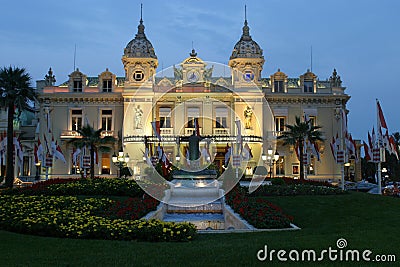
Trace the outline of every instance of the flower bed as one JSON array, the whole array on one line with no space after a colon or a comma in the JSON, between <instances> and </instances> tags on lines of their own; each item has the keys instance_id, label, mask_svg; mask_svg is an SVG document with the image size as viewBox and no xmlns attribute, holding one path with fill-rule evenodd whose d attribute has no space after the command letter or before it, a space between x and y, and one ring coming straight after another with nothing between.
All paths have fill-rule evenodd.
<instances>
[{"instance_id":1,"label":"flower bed","mask_svg":"<svg viewBox=\"0 0 400 267\"><path fill-rule=\"evenodd\" d=\"M264 199L260 198L249 198L241 187L236 187L228 193L225 197L226 203L232 207L236 213L240 214L241 217L247 221L252 225L257 228L262 229L275 229L286 228L290 227L291 220L292 222L294 217L284 214L280 208Z\"/></svg>"},{"instance_id":2,"label":"flower bed","mask_svg":"<svg viewBox=\"0 0 400 267\"><path fill-rule=\"evenodd\" d=\"M151 197L146 194L141 198L129 198L124 201L117 201L112 204L108 209L108 210L104 212L104 215L110 218L116 218L130 220L135 220L139 219L145 215L149 212L156 209L156 208L159 203L158 201Z\"/></svg>"},{"instance_id":3,"label":"flower bed","mask_svg":"<svg viewBox=\"0 0 400 267\"><path fill-rule=\"evenodd\" d=\"M98 215L103 213L115 204L114 201L107 198L88 198L82 199L71 196L36 196L14 195L0 195L0 228L5 230L38 235L59 237L82 238L94 238L103 239L126 240L163 241L188 241L195 237L196 229L194 225L187 223L179 223L163 222L155 220L148 221L140 220L117 219Z\"/></svg>"},{"instance_id":4,"label":"flower bed","mask_svg":"<svg viewBox=\"0 0 400 267\"><path fill-rule=\"evenodd\" d=\"M88 195L92 196L97 195L104 195L140 197L145 193L134 180L116 179L94 178L96 179L51 179L47 181L36 183L30 187L13 189L7 193L16 194L39 195L56 195L60 196L65 195Z\"/></svg>"},{"instance_id":5,"label":"flower bed","mask_svg":"<svg viewBox=\"0 0 400 267\"><path fill-rule=\"evenodd\" d=\"M346 192L341 190L340 188L334 187L317 186L313 185L303 184L291 184L287 185L265 185L261 186L254 191L250 196L283 196L306 195L333 195L346 194Z\"/></svg>"}]
</instances>

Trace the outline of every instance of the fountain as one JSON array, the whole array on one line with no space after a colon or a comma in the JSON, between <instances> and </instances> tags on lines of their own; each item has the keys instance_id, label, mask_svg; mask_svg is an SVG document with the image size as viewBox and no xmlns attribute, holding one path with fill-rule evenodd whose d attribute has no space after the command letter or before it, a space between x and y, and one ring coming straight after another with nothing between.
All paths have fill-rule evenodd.
<instances>
[{"instance_id":1,"label":"fountain","mask_svg":"<svg viewBox=\"0 0 400 267\"><path fill-rule=\"evenodd\" d=\"M238 217L229 207L225 205L224 196L224 191L221 187L221 183L217 179L217 172L214 170L204 169L200 169L199 158L199 153L194 151L198 151L198 137L194 141L193 134L189 139L189 152L190 166L189 170L177 170L173 172L173 179L170 184L170 188L166 190L162 202L157 210L147 215L144 219L159 219L164 221L185 222L189 222L194 224L198 230L222 230L245 229L255 229Z\"/></svg>"}]
</instances>

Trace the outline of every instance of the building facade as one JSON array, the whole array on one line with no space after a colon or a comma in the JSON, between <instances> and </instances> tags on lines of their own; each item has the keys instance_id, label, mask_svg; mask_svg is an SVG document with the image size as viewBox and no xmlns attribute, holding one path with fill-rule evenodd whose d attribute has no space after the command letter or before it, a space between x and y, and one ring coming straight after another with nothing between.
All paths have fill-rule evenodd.
<instances>
[{"instance_id":1,"label":"building facade","mask_svg":"<svg viewBox=\"0 0 400 267\"><path fill-rule=\"evenodd\" d=\"M47 172L49 178L78 175L82 172L83 163L76 159L78 155L70 140L80 137L77 130L88 124L97 129L103 129L102 135L114 136L119 141L110 146L110 152L96 152L95 176L116 176L118 169L112 162L112 155L122 150L130 155L128 165L137 177L142 175L146 165L143 155L148 147L151 154L156 154L156 145L161 145L170 162L184 164L188 144L187 139L196 129L198 123L200 135L207 139L200 142L200 150L206 146L213 162L222 170L228 147L234 147L239 134L244 146L250 149L252 155L243 167L247 176L251 175L255 166L264 165L271 170L271 176L299 177L299 161L296 155L295 147L283 146L283 141L276 138L285 130L285 124L294 124L296 116L309 118L313 124L321 126L325 141L318 143L320 159L310 153L306 170L309 179L340 179L340 165L336 164L330 149L330 142L342 129L343 119L340 115L342 111L347 112L346 106L350 96L346 94L340 78L335 69L330 78L322 81L315 74L308 70L297 78L290 78L279 69L268 77L260 77L265 61L262 48L251 37L248 24L245 20L240 39L234 46L227 67L229 75L218 74L216 70L219 66L203 61L193 49L187 58L168 72L163 70L157 73L158 59L152 44L146 37L142 18L135 36L125 47L122 61L126 77L118 77L107 69L96 77L88 76L78 69L71 73L67 81L57 86L51 68L44 81L37 82L37 88L40 95L39 130L35 137L43 144L49 143L51 138L59 145L67 162L53 159L52 166L41 170ZM154 133L151 122L159 122L161 141ZM357 177L355 161L351 161L351 170ZM275 161L273 155L266 155L272 150L277 156ZM236 121L240 121L239 130Z\"/></svg>"}]
</instances>

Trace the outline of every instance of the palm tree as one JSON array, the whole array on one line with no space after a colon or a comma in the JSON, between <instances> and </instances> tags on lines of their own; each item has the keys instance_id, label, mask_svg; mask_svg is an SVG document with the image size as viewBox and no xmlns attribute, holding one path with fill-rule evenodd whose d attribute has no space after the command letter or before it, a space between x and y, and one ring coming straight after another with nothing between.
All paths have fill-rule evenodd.
<instances>
[{"instance_id":1,"label":"palm tree","mask_svg":"<svg viewBox=\"0 0 400 267\"><path fill-rule=\"evenodd\" d=\"M285 124L287 130L282 133L282 135L278 136L278 139L283 139L284 142L283 145L292 145L299 148L300 166L300 180L304 180L304 170L303 157L304 141L307 140L311 142L322 141L324 140L322 136L322 132L318 130L322 127L320 126L316 126L310 125L310 120L302 122L301 121L300 117L295 116L295 125L291 125Z\"/></svg>"},{"instance_id":2,"label":"palm tree","mask_svg":"<svg viewBox=\"0 0 400 267\"><path fill-rule=\"evenodd\" d=\"M37 93L31 86L31 78L24 68L13 67L7 67L0 69L0 107L7 109L7 131L6 174L5 185L10 188L13 186L14 176L13 153L13 137L14 133L13 124L15 113L15 109L18 108L20 115L22 110L27 110L34 111L34 104L37 100Z\"/></svg>"},{"instance_id":3,"label":"palm tree","mask_svg":"<svg viewBox=\"0 0 400 267\"><path fill-rule=\"evenodd\" d=\"M85 147L83 146L89 147L90 153L90 176L92 180L94 177L94 157L95 151L98 147L99 150L106 151L110 150L110 148L104 145L115 143L116 139L112 136L108 136L102 137L101 133L103 129L96 130L88 124L77 130L82 138L74 139L68 142L79 148Z\"/></svg>"}]
</instances>

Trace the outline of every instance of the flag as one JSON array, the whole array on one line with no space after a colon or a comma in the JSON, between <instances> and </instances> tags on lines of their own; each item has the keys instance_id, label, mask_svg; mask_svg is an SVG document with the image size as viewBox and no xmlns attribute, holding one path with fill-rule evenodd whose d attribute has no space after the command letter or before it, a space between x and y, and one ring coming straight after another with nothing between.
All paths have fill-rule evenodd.
<instances>
[{"instance_id":1,"label":"flag","mask_svg":"<svg viewBox=\"0 0 400 267\"><path fill-rule=\"evenodd\" d=\"M251 149L248 144L249 143L246 143L243 149L243 154L242 152L243 159L247 161L251 159L252 157L253 159L253 155Z\"/></svg>"},{"instance_id":2,"label":"flag","mask_svg":"<svg viewBox=\"0 0 400 267\"><path fill-rule=\"evenodd\" d=\"M389 141L391 149L391 153L395 155L397 159L399 159L398 155L395 141L392 135L391 137L390 135L389 140Z\"/></svg>"},{"instance_id":3,"label":"flag","mask_svg":"<svg viewBox=\"0 0 400 267\"><path fill-rule=\"evenodd\" d=\"M374 146L374 142L373 144L372 138L368 130L368 144L370 149L372 149Z\"/></svg>"},{"instance_id":4,"label":"flag","mask_svg":"<svg viewBox=\"0 0 400 267\"><path fill-rule=\"evenodd\" d=\"M196 136L200 136L200 129L198 121L198 118L194 118L195 133Z\"/></svg>"},{"instance_id":5,"label":"flag","mask_svg":"<svg viewBox=\"0 0 400 267\"><path fill-rule=\"evenodd\" d=\"M371 161L372 159L372 151L368 145L363 141L363 145L364 149L365 157L367 161Z\"/></svg>"},{"instance_id":6,"label":"flag","mask_svg":"<svg viewBox=\"0 0 400 267\"><path fill-rule=\"evenodd\" d=\"M318 144L315 142L309 142L309 147L311 151L312 154L316 157L317 161L320 161L320 154Z\"/></svg>"},{"instance_id":7,"label":"flag","mask_svg":"<svg viewBox=\"0 0 400 267\"><path fill-rule=\"evenodd\" d=\"M337 136L335 140L335 137L332 137L332 142L330 143L331 151L336 162L336 156L338 149L338 143L339 139Z\"/></svg>"},{"instance_id":8,"label":"flag","mask_svg":"<svg viewBox=\"0 0 400 267\"><path fill-rule=\"evenodd\" d=\"M23 152L21 143L19 137L18 138L14 136L13 139L13 143L15 147L16 151L16 155L18 160L19 166L22 166L23 160ZM15 136L15 133L14 134Z\"/></svg>"},{"instance_id":9,"label":"flag","mask_svg":"<svg viewBox=\"0 0 400 267\"><path fill-rule=\"evenodd\" d=\"M50 112L49 108L45 108L44 111L45 112L45 116L47 127L47 132L50 133L51 131L51 123Z\"/></svg>"},{"instance_id":10,"label":"flag","mask_svg":"<svg viewBox=\"0 0 400 267\"><path fill-rule=\"evenodd\" d=\"M391 147L390 140L387 128L386 131L386 132L384 136L383 137L383 146L390 154L392 150Z\"/></svg>"},{"instance_id":11,"label":"flag","mask_svg":"<svg viewBox=\"0 0 400 267\"><path fill-rule=\"evenodd\" d=\"M241 128L241 124L240 120L236 120L235 123L237 127L237 136L236 141L239 145L240 143L240 149L242 146L242 141Z\"/></svg>"},{"instance_id":12,"label":"flag","mask_svg":"<svg viewBox=\"0 0 400 267\"><path fill-rule=\"evenodd\" d=\"M226 149L225 158L225 166L228 166L229 160L231 156L232 152L232 148L227 145Z\"/></svg>"},{"instance_id":13,"label":"flag","mask_svg":"<svg viewBox=\"0 0 400 267\"><path fill-rule=\"evenodd\" d=\"M43 135L45 143L48 153L51 152L49 148L48 142L46 136L46 134Z\"/></svg>"},{"instance_id":14,"label":"flag","mask_svg":"<svg viewBox=\"0 0 400 267\"><path fill-rule=\"evenodd\" d=\"M372 142L372 147L373 149L376 145L376 142L377 140L374 128L373 126L371 138Z\"/></svg>"},{"instance_id":15,"label":"flag","mask_svg":"<svg viewBox=\"0 0 400 267\"><path fill-rule=\"evenodd\" d=\"M159 141L161 142L160 127L160 122L158 121L155 121L151 122L153 130Z\"/></svg>"},{"instance_id":16,"label":"flag","mask_svg":"<svg viewBox=\"0 0 400 267\"><path fill-rule=\"evenodd\" d=\"M52 134L52 140L50 144L51 155L55 155L54 154L56 150L57 149L56 144L54 140L54 136Z\"/></svg>"},{"instance_id":17,"label":"flag","mask_svg":"<svg viewBox=\"0 0 400 267\"><path fill-rule=\"evenodd\" d=\"M162 159L163 153L163 151L161 147L160 146L159 144L157 147L158 157L158 159Z\"/></svg>"},{"instance_id":18,"label":"flag","mask_svg":"<svg viewBox=\"0 0 400 267\"><path fill-rule=\"evenodd\" d=\"M383 128L388 129L383 113L379 102L380 101L376 100L377 102L378 119L378 125Z\"/></svg>"},{"instance_id":19,"label":"flag","mask_svg":"<svg viewBox=\"0 0 400 267\"><path fill-rule=\"evenodd\" d=\"M41 143L39 137L38 139L37 153L37 157L38 161L40 161L44 162L44 149L42 144Z\"/></svg>"},{"instance_id":20,"label":"flag","mask_svg":"<svg viewBox=\"0 0 400 267\"><path fill-rule=\"evenodd\" d=\"M78 149L73 153L72 157L73 159L73 164L76 165L77 165L77 158L80 153L81 153L81 149L80 148L76 148Z\"/></svg>"},{"instance_id":21,"label":"flag","mask_svg":"<svg viewBox=\"0 0 400 267\"><path fill-rule=\"evenodd\" d=\"M39 162L37 154L38 148L36 144L34 144L34 163L37 164Z\"/></svg>"},{"instance_id":22,"label":"flag","mask_svg":"<svg viewBox=\"0 0 400 267\"><path fill-rule=\"evenodd\" d=\"M66 161L61 149L61 147L57 144L57 140L55 143L55 150L53 152L53 156L57 159L59 159L66 164Z\"/></svg>"}]
</instances>

